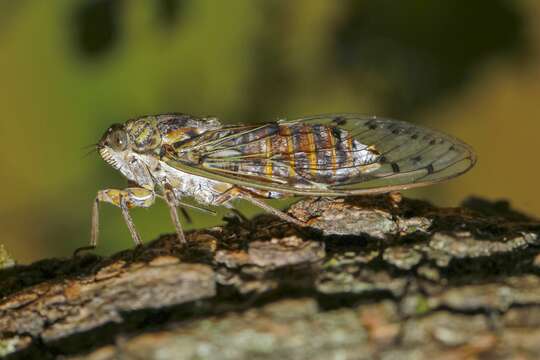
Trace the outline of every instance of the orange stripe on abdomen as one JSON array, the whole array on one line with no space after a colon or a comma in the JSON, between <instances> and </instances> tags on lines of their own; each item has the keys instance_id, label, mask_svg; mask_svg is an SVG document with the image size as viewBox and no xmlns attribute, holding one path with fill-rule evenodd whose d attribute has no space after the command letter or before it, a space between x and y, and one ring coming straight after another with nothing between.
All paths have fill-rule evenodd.
<instances>
[{"instance_id":1,"label":"orange stripe on abdomen","mask_svg":"<svg viewBox=\"0 0 540 360\"><path fill-rule=\"evenodd\" d=\"M289 167L289 177L295 177L296 175L295 167L294 148L294 144L289 126L285 125L280 126L279 135L285 139L286 147L286 154L288 155Z\"/></svg>"},{"instance_id":2,"label":"orange stripe on abdomen","mask_svg":"<svg viewBox=\"0 0 540 360\"><path fill-rule=\"evenodd\" d=\"M272 144L271 137L269 136L265 138L266 156L266 160L265 173L268 177L273 175L273 168L271 158L273 154L272 153Z\"/></svg>"},{"instance_id":3,"label":"orange stripe on abdomen","mask_svg":"<svg viewBox=\"0 0 540 360\"><path fill-rule=\"evenodd\" d=\"M317 176L318 163L317 150L314 138L312 126L306 125L303 130L302 136L306 136L307 144L307 151L304 151L308 154L310 172L313 176Z\"/></svg>"}]
</instances>

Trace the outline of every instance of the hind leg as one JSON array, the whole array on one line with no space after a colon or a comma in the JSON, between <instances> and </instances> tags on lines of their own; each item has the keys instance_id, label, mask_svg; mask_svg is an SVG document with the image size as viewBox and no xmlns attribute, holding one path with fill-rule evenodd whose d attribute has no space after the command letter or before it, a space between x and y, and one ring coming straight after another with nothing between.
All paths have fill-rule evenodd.
<instances>
[{"instance_id":1,"label":"hind leg","mask_svg":"<svg viewBox=\"0 0 540 360\"><path fill-rule=\"evenodd\" d=\"M274 208L258 198L247 190L235 187L228 190L219 196L217 200L217 204L220 205L230 201L234 199L241 199L245 200L270 213L280 218L281 219L294 224L301 227L305 227L309 225L308 224L295 218L280 210Z\"/></svg>"}]
</instances>

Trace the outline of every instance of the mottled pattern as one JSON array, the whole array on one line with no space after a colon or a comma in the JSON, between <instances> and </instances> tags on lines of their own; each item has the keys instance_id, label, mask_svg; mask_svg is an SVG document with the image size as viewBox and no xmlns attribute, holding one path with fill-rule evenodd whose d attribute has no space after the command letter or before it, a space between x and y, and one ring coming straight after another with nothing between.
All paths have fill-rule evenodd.
<instances>
[{"instance_id":1,"label":"mottled pattern","mask_svg":"<svg viewBox=\"0 0 540 360\"><path fill-rule=\"evenodd\" d=\"M220 128L221 124L214 118L199 118L184 114L165 114L156 116L158 130L161 135L163 145L170 145L174 147L179 147L193 140L198 138L201 134L214 129Z\"/></svg>"},{"instance_id":2,"label":"mottled pattern","mask_svg":"<svg viewBox=\"0 0 540 360\"><path fill-rule=\"evenodd\" d=\"M219 151L209 154L202 160L205 167L227 172L238 173L244 175L271 179L279 182L293 184L308 184L313 182L327 184L339 183L361 174L361 166L376 162L378 156L376 152L350 137L346 131L335 127L320 125L296 124L292 125L273 123L254 129L244 134L236 136L220 144Z\"/></svg>"},{"instance_id":3,"label":"mottled pattern","mask_svg":"<svg viewBox=\"0 0 540 360\"><path fill-rule=\"evenodd\" d=\"M455 177L469 170L477 160L473 151L467 144L445 134L401 121L353 114L327 114L257 125L222 125L214 118L197 118L185 115L157 115L157 124L161 137L161 146L155 153L161 160L182 171L234 186L278 193L314 196L342 196L381 193L428 185Z\"/></svg>"}]
</instances>

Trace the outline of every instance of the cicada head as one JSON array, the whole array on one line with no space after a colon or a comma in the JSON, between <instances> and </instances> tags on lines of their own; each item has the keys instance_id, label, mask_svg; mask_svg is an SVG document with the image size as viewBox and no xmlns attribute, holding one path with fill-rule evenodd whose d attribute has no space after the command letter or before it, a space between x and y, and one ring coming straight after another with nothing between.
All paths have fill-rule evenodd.
<instances>
[{"instance_id":1,"label":"cicada head","mask_svg":"<svg viewBox=\"0 0 540 360\"><path fill-rule=\"evenodd\" d=\"M110 165L119 170L125 167L126 157L130 147L130 141L126 132L123 124L112 124L103 135L97 146L98 151L101 157Z\"/></svg>"},{"instance_id":2,"label":"cicada head","mask_svg":"<svg viewBox=\"0 0 540 360\"><path fill-rule=\"evenodd\" d=\"M139 160L147 160L147 158L153 158L153 152L158 149L161 143L161 138L156 125L155 117L151 116L144 117L130 120L124 124L115 124L109 127L98 143L97 148L101 156L105 161L116 169L121 171L124 175L133 180L140 171L138 171L141 163Z\"/></svg>"}]
</instances>

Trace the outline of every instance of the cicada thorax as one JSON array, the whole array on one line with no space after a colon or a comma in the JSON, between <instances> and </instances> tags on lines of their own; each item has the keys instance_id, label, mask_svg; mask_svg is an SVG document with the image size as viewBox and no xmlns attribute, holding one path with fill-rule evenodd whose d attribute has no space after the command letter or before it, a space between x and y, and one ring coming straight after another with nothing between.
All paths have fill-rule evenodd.
<instances>
[{"instance_id":1,"label":"cicada thorax","mask_svg":"<svg viewBox=\"0 0 540 360\"><path fill-rule=\"evenodd\" d=\"M163 143L178 148L190 141L200 136L201 134L211 130L219 129L221 125L217 119L213 117L204 117L200 118L185 114L166 114L157 116L157 124Z\"/></svg>"},{"instance_id":2,"label":"cicada thorax","mask_svg":"<svg viewBox=\"0 0 540 360\"><path fill-rule=\"evenodd\" d=\"M142 153L147 152L155 149L159 147L161 143L161 137L157 125L155 116L146 116L139 118L130 120L126 122L125 129L130 139L131 147L135 152Z\"/></svg>"},{"instance_id":3,"label":"cicada thorax","mask_svg":"<svg viewBox=\"0 0 540 360\"><path fill-rule=\"evenodd\" d=\"M369 164L375 165L379 155L375 148L365 146L351 136L347 131L335 126L306 124L274 123L257 128L222 144L221 150L207 155L204 160L204 165L208 167L234 173L240 173L274 181L298 185L315 183L326 184L341 183L358 176L364 171L369 171ZM226 161L232 158L236 161Z\"/></svg>"}]
</instances>

